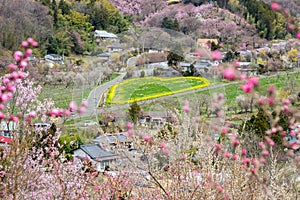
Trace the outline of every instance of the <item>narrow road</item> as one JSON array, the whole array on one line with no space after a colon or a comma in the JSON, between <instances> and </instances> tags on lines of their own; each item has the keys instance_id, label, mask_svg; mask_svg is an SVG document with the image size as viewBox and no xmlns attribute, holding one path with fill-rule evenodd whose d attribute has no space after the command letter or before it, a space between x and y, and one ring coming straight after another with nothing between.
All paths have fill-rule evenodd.
<instances>
[{"instance_id":1,"label":"narrow road","mask_svg":"<svg viewBox=\"0 0 300 200\"><path fill-rule=\"evenodd\" d=\"M103 93L112 86L112 85L117 84L122 81L126 73L122 73L121 75L114 79L108 82L93 89L90 93L86 101L87 101L87 107L85 113L82 114L81 117L88 116L93 116L98 113L96 113L98 106L99 101Z\"/></svg>"}]
</instances>

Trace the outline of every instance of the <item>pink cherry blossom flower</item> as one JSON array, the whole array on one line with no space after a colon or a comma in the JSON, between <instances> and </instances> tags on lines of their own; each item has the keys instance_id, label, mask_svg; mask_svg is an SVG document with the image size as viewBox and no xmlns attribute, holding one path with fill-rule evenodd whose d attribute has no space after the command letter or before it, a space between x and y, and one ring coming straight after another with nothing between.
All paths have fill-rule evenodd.
<instances>
[{"instance_id":1,"label":"pink cherry blossom flower","mask_svg":"<svg viewBox=\"0 0 300 200\"><path fill-rule=\"evenodd\" d=\"M34 41L30 44L34 47L38 47L38 42Z\"/></svg>"},{"instance_id":2,"label":"pink cherry blossom flower","mask_svg":"<svg viewBox=\"0 0 300 200\"><path fill-rule=\"evenodd\" d=\"M163 148L162 150L164 155L168 155L169 154L169 150L167 148Z\"/></svg>"},{"instance_id":3,"label":"pink cherry blossom flower","mask_svg":"<svg viewBox=\"0 0 300 200\"><path fill-rule=\"evenodd\" d=\"M65 110L64 113L65 116L70 116L71 114L70 110Z\"/></svg>"},{"instance_id":4,"label":"pink cherry blossom flower","mask_svg":"<svg viewBox=\"0 0 300 200\"><path fill-rule=\"evenodd\" d=\"M227 134L227 127L222 127L221 132L221 134L225 134L223 135Z\"/></svg>"},{"instance_id":5,"label":"pink cherry blossom flower","mask_svg":"<svg viewBox=\"0 0 300 200\"><path fill-rule=\"evenodd\" d=\"M266 136L265 138L267 142L270 146L274 146L275 144L273 140L269 137Z\"/></svg>"},{"instance_id":6,"label":"pink cherry blossom flower","mask_svg":"<svg viewBox=\"0 0 300 200\"><path fill-rule=\"evenodd\" d=\"M5 103L9 100L9 95L8 97L7 93L5 93L1 95L0 98L0 102Z\"/></svg>"},{"instance_id":7,"label":"pink cherry blossom flower","mask_svg":"<svg viewBox=\"0 0 300 200\"><path fill-rule=\"evenodd\" d=\"M33 38L27 38L27 42L31 44L34 42Z\"/></svg>"},{"instance_id":8,"label":"pink cherry blossom flower","mask_svg":"<svg viewBox=\"0 0 300 200\"><path fill-rule=\"evenodd\" d=\"M274 3L271 4L271 9L275 11L278 10L279 10L280 6L278 5L280 4Z\"/></svg>"},{"instance_id":9,"label":"pink cherry blossom flower","mask_svg":"<svg viewBox=\"0 0 300 200\"><path fill-rule=\"evenodd\" d=\"M55 108L51 111L50 116L52 116L53 117L58 115L59 111L57 108Z\"/></svg>"},{"instance_id":10,"label":"pink cherry blossom flower","mask_svg":"<svg viewBox=\"0 0 300 200\"><path fill-rule=\"evenodd\" d=\"M23 56L23 53L21 51L17 51L14 53L14 57L15 61L19 62L19 60L20 62Z\"/></svg>"},{"instance_id":11,"label":"pink cherry blossom flower","mask_svg":"<svg viewBox=\"0 0 300 200\"><path fill-rule=\"evenodd\" d=\"M28 46L29 45L27 41L23 41L21 44L22 47L27 48Z\"/></svg>"},{"instance_id":12,"label":"pink cherry blossom flower","mask_svg":"<svg viewBox=\"0 0 300 200\"><path fill-rule=\"evenodd\" d=\"M71 101L69 105L69 109L72 113L72 111L76 111L78 108L77 103L72 101L72 103Z\"/></svg>"},{"instance_id":13,"label":"pink cherry blossom flower","mask_svg":"<svg viewBox=\"0 0 300 200\"><path fill-rule=\"evenodd\" d=\"M9 70L11 71L15 71L17 69L17 65L13 64L9 64L8 67Z\"/></svg>"},{"instance_id":14,"label":"pink cherry blossom flower","mask_svg":"<svg viewBox=\"0 0 300 200\"><path fill-rule=\"evenodd\" d=\"M30 111L29 114L30 117L36 117L36 112L34 111Z\"/></svg>"},{"instance_id":15,"label":"pink cherry blossom flower","mask_svg":"<svg viewBox=\"0 0 300 200\"><path fill-rule=\"evenodd\" d=\"M127 124L127 128L130 129L134 128L133 127L133 123L129 122Z\"/></svg>"},{"instance_id":16,"label":"pink cherry blossom flower","mask_svg":"<svg viewBox=\"0 0 300 200\"><path fill-rule=\"evenodd\" d=\"M242 86L242 90L246 93L250 93L251 92L253 88L253 84L251 82L247 82L246 84Z\"/></svg>"},{"instance_id":17,"label":"pink cherry blossom flower","mask_svg":"<svg viewBox=\"0 0 300 200\"><path fill-rule=\"evenodd\" d=\"M239 140L237 138L233 143L234 146L237 146L239 144Z\"/></svg>"},{"instance_id":18,"label":"pink cherry blossom flower","mask_svg":"<svg viewBox=\"0 0 300 200\"><path fill-rule=\"evenodd\" d=\"M19 66L20 69L24 69L27 65L27 62L25 61L21 61L20 65Z\"/></svg>"},{"instance_id":19,"label":"pink cherry blossom flower","mask_svg":"<svg viewBox=\"0 0 300 200\"><path fill-rule=\"evenodd\" d=\"M149 137L151 136L144 136L144 141L149 142L151 138Z\"/></svg>"},{"instance_id":20,"label":"pink cherry blossom flower","mask_svg":"<svg viewBox=\"0 0 300 200\"><path fill-rule=\"evenodd\" d=\"M234 154L232 157L233 160L237 160L238 156L239 155Z\"/></svg>"},{"instance_id":21,"label":"pink cherry blossom flower","mask_svg":"<svg viewBox=\"0 0 300 200\"><path fill-rule=\"evenodd\" d=\"M263 142L259 142L258 144L260 147L264 147L264 143Z\"/></svg>"},{"instance_id":22,"label":"pink cherry blossom flower","mask_svg":"<svg viewBox=\"0 0 300 200\"><path fill-rule=\"evenodd\" d=\"M223 156L226 158L230 158L228 157L230 156L228 152L225 152Z\"/></svg>"},{"instance_id":23,"label":"pink cherry blossom flower","mask_svg":"<svg viewBox=\"0 0 300 200\"><path fill-rule=\"evenodd\" d=\"M32 54L32 50L31 49L27 49L25 53L26 58L27 57L31 55Z\"/></svg>"},{"instance_id":24,"label":"pink cherry blossom flower","mask_svg":"<svg viewBox=\"0 0 300 200\"><path fill-rule=\"evenodd\" d=\"M26 74L24 72L20 71L18 73L18 78L21 79L25 78L26 76Z\"/></svg>"},{"instance_id":25,"label":"pink cherry blossom flower","mask_svg":"<svg viewBox=\"0 0 300 200\"><path fill-rule=\"evenodd\" d=\"M246 149L242 149L242 155L246 155L247 154L247 150Z\"/></svg>"},{"instance_id":26,"label":"pink cherry blossom flower","mask_svg":"<svg viewBox=\"0 0 300 200\"><path fill-rule=\"evenodd\" d=\"M183 105L183 111L186 113L188 113L190 110L189 106L185 105L184 107Z\"/></svg>"},{"instance_id":27,"label":"pink cherry blossom flower","mask_svg":"<svg viewBox=\"0 0 300 200\"><path fill-rule=\"evenodd\" d=\"M19 120L19 118L15 116L12 116L11 120L14 122L18 122Z\"/></svg>"},{"instance_id":28,"label":"pink cherry blossom flower","mask_svg":"<svg viewBox=\"0 0 300 200\"><path fill-rule=\"evenodd\" d=\"M298 34L297 32L296 38L299 39L300 39L300 31Z\"/></svg>"},{"instance_id":29,"label":"pink cherry blossom flower","mask_svg":"<svg viewBox=\"0 0 300 200\"><path fill-rule=\"evenodd\" d=\"M86 110L86 108L84 107L80 107L78 111L79 114L83 114Z\"/></svg>"},{"instance_id":30,"label":"pink cherry blossom flower","mask_svg":"<svg viewBox=\"0 0 300 200\"><path fill-rule=\"evenodd\" d=\"M221 144L217 143L219 144L216 144L216 151L222 150L221 149Z\"/></svg>"},{"instance_id":31,"label":"pink cherry blossom flower","mask_svg":"<svg viewBox=\"0 0 300 200\"><path fill-rule=\"evenodd\" d=\"M126 133L127 136L131 137L133 134L133 130L131 129L129 129Z\"/></svg>"},{"instance_id":32,"label":"pink cherry blossom flower","mask_svg":"<svg viewBox=\"0 0 300 200\"><path fill-rule=\"evenodd\" d=\"M251 78L250 76L249 82L253 84L255 86L257 86L259 82L259 78L256 76L252 76Z\"/></svg>"},{"instance_id":33,"label":"pink cherry blossom flower","mask_svg":"<svg viewBox=\"0 0 300 200\"><path fill-rule=\"evenodd\" d=\"M160 146L161 150L162 149L166 148L166 145L163 141Z\"/></svg>"},{"instance_id":34,"label":"pink cherry blossom flower","mask_svg":"<svg viewBox=\"0 0 300 200\"><path fill-rule=\"evenodd\" d=\"M268 156L269 155L269 151L265 150L262 152L263 157L264 156Z\"/></svg>"},{"instance_id":35,"label":"pink cherry blossom flower","mask_svg":"<svg viewBox=\"0 0 300 200\"><path fill-rule=\"evenodd\" d=\"M235 80L236 76L235 74L235 70L233 68L229 67L225 69L223 73L223 77L228 80Z\"/></svg>"},{"instance_id":36,"label":"pink cherry blossom flower","mask_svg":"<svg viewBox=\"0 0 300 200\"><path fill-rule=\"evenodd\" d=\"M0 119L4 119L5 115L1 112L0 113Z\"/></svg>"}]
</instances>

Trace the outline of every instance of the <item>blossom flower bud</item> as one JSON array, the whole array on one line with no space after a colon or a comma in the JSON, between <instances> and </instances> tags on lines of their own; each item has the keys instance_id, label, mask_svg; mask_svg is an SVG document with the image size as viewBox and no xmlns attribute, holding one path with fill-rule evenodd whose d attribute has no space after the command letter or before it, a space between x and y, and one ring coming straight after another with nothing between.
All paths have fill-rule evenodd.
<instances>
[{"instance_id":1,"label":"blossom flower bud","mask_svg":"<svg viewBox=\"0 0 300 200\"><path fill-rule=\"evenodd\" d=\"M256 76L252 76L251 78L250 76L249 82L253 84L255 86L257 86L259 82L259 78Z\"/></svg>"},{"instance_id":2,"label":"blossom flower bud","mask_svg":"<svg viewBox=\"0 0 300 200\"><path fill-rule=\"evenodd\" d=\"M27 38L27 42L30 44L32 44L34 42L33 38Z\"/></svg>"},{"instance_id":3,"label":"blossom flower bud","mask_svg":"<svg viewBox=\"0 0 300 200\"><path fill-rule=\"evenodd\" d=\"M127 136L131 137L133 135L133 131L134 130L130 129L127 131Z\"/></svg>"},{"instance_id":4,"label":"blossom flower bud","mask_svg":"<svg viewBox=\"0 0 300 200\"><path fill-rule=\"evenodd\" d=\"M70 116L71 113L70 110L65 110L64 113L65 114L63 115Z\"/></svg>"},{"instance_id":5,"label":"blossom flower bud","mask_svg":"<svg viewBox=\"0 0 300 200\"><path fill-rule=\"evenodd\" d=\"M83 101L82 101L81 105L82 107L86 107L87 105L87 101L85 100Z\"/></svg>"},{"instance_id":6,"label":"blossom flower bud","mask_svg":"<svg viewBox=\"0 0 300 200\"><path fill-rule=\"evenodd\" d=\"M169 151L168 149L164 148L162 150L164 155L168 155Z\"/></svg>"},{"instance_id":7,"label":"blossom flower bud","mask_svg":"<svg viewBox=\"0 0 300 200\"><path fill-rule=\"evenodd\" d=\"M36 112L34 111L30 111L29 114L30 117L36 117Z\"/></svg>"},{"instance_id":8,"label":"blossom flower bud","mask_svg":"<svg viewBox=\"0 0 300 200\"><path fill-rule=\"evenodd\" d=\"M235 74L235 70L233 68L229 67L225 69L223 73L223 77L228 80L235 80L236 76Z\"/></svg>"},{"instance_id":9,"label":"blossom flower bud","mask_svg":"<svg viewBox=\"0 0 300 200\"><path fill-rule=\"evenodd\" d=\"M247 154L247 150L246 149L242 149L242 155L246 155Z\"/></svg>"},{"instance_id":10,"label":"blossom flower bud","mask_svg":"<svg viewBox=\"0 0 300 200\"><path fill-rule=\"evenodd\" d=\"M0 104L0 110L3 110L4 109L4 105L2 104Z\"/></svg>"},{"instance_id":11,"label":"blossom flower bud","mask_svg":"<svg viewBox=\"0 0 300 200\"><path fill-rule=\"evenodd\" d=\"M9 64L8 67L9 70L11 71L15 71L17 69L17 65L13 64Z\"/></svg>"},{"instance_id":12,"label":"blossom flower bud","mask_svg":"<svg viewBox=\"0 0 300 200\"><path fill-rule=\"evenodd\" d=\"M133 123L129 122L127 124L127 128L130 129L134 128L133 127Z\"/></svg>"},{"instance_id":13,"label":"blossom flower bud","mask_svg":"<svg viewBox=\"0 0 300 200\"><path fill-rule=\"evenodd\" d=\"M258 144L260 147L264 147L264 143L263 142L259 142Z\"/></svg>"},{"instance_id":14,"label":"blossom flower bud","mask_svg":"<svg viewBox=\"0 0 300 200\"><path fill-rule=\"evenodd\" d=\"M270 138L269 137L265 137L265 138L267 142L270 146L274 146L275 145L274 141Z\"/></svg>"},{"instance_id":15,"label":"blossom flower bud","mask_svg":"<svg viewBox=\"0 0 300 200\"><path fill-rule=\"evenodd\" d=\"M284 105L285 103L286 105L291 103L290 100L291 99L285 99L284 101Z\"/></svg>"},{"instance_id":16,"label":"blossom flower bud","mask_svg":"<svg viewBox=\"0 0 300 200\"><path fill-rule=\"evenodd\" d=\"M239 140L237 138L233 143L234 146L237 146L239 144Z\"/></svg>"},{"instance_id":17,"label":"blossom flower bud","mask_svg":"<svg viewBox=\"0 0 300 200\"><path fill-rule=\"evenodd\" d=\"M86 110L86 108L84 107L80 107L80 109L78 111L79 114L81 114L85 112Z\"/></svg>"},{"instance_id":18,"label":"blossom flower bud","mask_svg":"<svg viewBox=\"0 0 300 200\"><path fill-rule=\"evenodd\" d=\"M24 69L27 65L27 62L25 61L21 61L20 65L19 66L20 69Z\"/></svg>"},{"instance_id":19,"label":"blossom flower bud","mask_svg":"<svg viewBox=\"0 0 300 200\"><path fill-rule=\"evenodd\" d=\"M265 150L262 152L263 157L264 156L268 156L269 155L269 151Z\"/></svg>"},{"instance_id":20,"label":"blossom flower bud","mask_svg":"<svg viewBox=\"0 0 300 200\"><path fill-rule=\"evenodd\" d=\"M10 84L8 84L7 87L7 91L14 93L16 91L16 87L14 85Z\"/></svg>"},{"instance_id":21,"label":"blossom flower bud","mask_svg":"<svg viewBox=\"0 0 300 200\"><path fill-rule=\"evenodd\" d=\"M221 144L218 143L216 146L216 151L222 150L221 149Z\"/></svg>"},{"instance_id":22,"label":"blossom flower bud","mask_svg":"<svg viewBox=\"0 0 300 200\"><path fill-rule=\"evenodd\" d=\"M50 116L54 117L52 116L57 116L59 112L60 111L56 108L55 108L51 111Z\"/></svg>"},{"instance_id":23,"label":"blossom flower bud","mask_svg":"<svg viewBox=\"0 0 300 200\"><path fill-rule=\"evenodd\" d=\"M296 38L299 39L300 39L300 31L298 34L297 32Z\"/></svg>"},{"instance_id":24,"label":"blossom flower bud","mask_svg":"<svg viewBox=\"0 0 300 200\"><path fill-rule=\"evenodd\" d=\"M251 82L247 82L246 84L242 86L242 90L246 93L250 93L252 90L254 86Z\"/></svg>"},{"instance_id":25,"label":"blossom flower bud","mask_svg":"<svg viewBox=\"0 0 300 200\"><path fill-rule=\"evenodd\" d=\"M221 193L223 192L223 187L220 186L218 189L218 192Z\"/></svg>"},{"instance_id":26,"label":"blossom flower bud","mask_svg":"<svg viewBox=\"0 0 300 200\"><path fill-rule=\"evenodd\" d=\"M275 11L279 10L280 6L278 5L280 4L274 3L271 4L271 9Z\"/></svg>"},{"instance_id":27,"label":"blossom flower bud","mask_svg":"<svg viewBox=\"0 0 300 200\"><path fill-rule=\"evenodd\" d=\"M218 99L224 99L225 95L222 93L221 93L218 95Z\"/></svg>"},{"instance_id":28,"label":"blossom flower bud","mask_svg":"<svg viewBox=\"0 0 300 200\"><path fill-rule=\"evenodd\" d=\"M260 105L264 104L264 99L260 98L258 101L259 106Z\"/></svg>"},{"instance_id":29,"label":"blossom flower bud","mask_svg":"<svg viewBox=\"0 0 300 200\"><path fill-rule=\"evenodd\" d=\"M8 93L5 93L1 95L0 98L0 102L2 103L6 103L9 99L8 95L6 94Z\"/></svg>"},{"instance_id":30,"label":"blossom flower bud","mask_svg":"<svg viewBox=\"0 0 300 200\"><path fill-rule=\"evenodd\" d=\"M28 46L29 45L27 41L23 41L21 44L22 47L27 48Z\"/></svg>"},{"instance_id":31,"label":"blossom flower bud","mask_svg":"<svg viewBox=\"0 0 300 200\"><path fill-rule=\"evenodd\" d=\"M18 73L18 78L21 79L25 78L26 76L26 74L24 72L20 71Z\"/></svg>"},{"instance_id":32,"label":"blossom flower bud","mask_svg":"<svg viewBox=\"0 0 300 200\"><path fill-rule=\"evenodd\" d=\"M229 158L229 153L227 152L225 152L223 156L226 158Z\"/></svg>"},{"instance_id":33,"label":"blossom flower bud","mask_svg":"<svg viewBox=\"0 0 300 200\"><path fill-rule=\"evenodd\" d=\"M34 41L33 41L31 45L34 47L38 47L38 42Z\"/></svg>"},{"instance_id":34,"label":"blossom flower bud","mask_svg":"<svg viewBox=\"0 0 300 200\"><path fill-rule=\"evenodd\" d=\"M274 93L276 89L274 85L269 85L268 91L270 94L270 95Z\"/></svg>"},{"instance_id":35,"label":"blossom flower bud","mask_svg":"<svg viewBox=\"0 0 300 200\"><path fill-rule=\"evenodd\" d=\"M166 148L166 145L163 141L160 146L161 150L162 149Z\"/></svg>"},{"instance_id":36,"label":"blossom flower bud","mask_svg":"<svg viewBox=\"0 0 300 200\"><path fill-rule=\"evenodd\" d=\"M4 78L3 81L4 84L6 85L10 82L8 78Z\"/></svg>"},{"instance_id":37,"label":"blossom flower bud","mask_svg":"<svg viewBox=\"0 0 300 200\"><path fill-rule=\"evenodd\" d=\"M18 122L19 120L19 118L15 116L12 116L11 120L14 122Z\"/></svg>"},{"instance_id":38,"label":"blossom flower bud","mask_svg":"<svg viewBox=\"0 0 300 200\"><path fill-rule=\"evenodd\" d=\"M150 140L150 136L144 136L144 141L149 142Z\"/></svg>"},{"instance_id":39,"label":"blossom flower bud","mask_svg":"<svg viewBox=\"0 0 300 200\"><path fill-rule=\"evenodd\" d=\"M234 154L232 157L233 160L236 160L238 157L238 155Z\"/></svg>"},{"instance_id":40,"label":"blossom flower bud","mask_svg":"<svg viewBox=\"0 0 300 200\"><path fill-rule=\"evenodd\" d=\"M26 58L27 57L31 55L32 54L32 50L31 49L27 49L25 53Z\"/></svg>"},{"instance_id":41,"label":"blossom flower bud","mask_svg":"<svg viewBox=\"0 0 300 200\"><path fill-rule=\"evenodd\" d=\"M244 158L242 162L244 163L242 164L249 164L251 162L250 158L246 158L245 159Z\"/></svg>"},{"instance_id":42,"label":"blossom flower bud","mask_svg":"<svg viewBox=\"0 0 300 200\"><path fill-rule=\"evenodd\" d=\"M71 112L77 110L78 108L76 102L72 102L74 101L70 102L69 107L69 109Z\"/></svg>"},{"instance_id":43,"label":"blossom flower bud","mask_svg":"<svg viewBox=\"0 0 300 200\"><path fill-rule=\"evenodd\" d=\"M23 53L21 51L17 51L14 53L14 57L15 61L19 62L19 60L20 62L23 56Z\"/></svg>"},{"instance_id":44,"label":"blossom flower bud","mask_svg":"<svg viewBox=\"0 0 300 200\"><path fill-rule=\"evenodd\" d=\"M5 115L1 112L0 113L0 118L1 120L4 119Z\"/></svg>"},{"instance_id":45,"label":"blossom flower bud","mask_svg":"<svg viewBox=\"0 0 300 200\"><path fill-rule=\"evenodd\" d=\"M184 107L183 105L183 110L186 114L187 113L191 110L190 109L186 104Z\"/></svg>"},{"instance_id":46,"label":"blossom flower bud","mask_svg":"<svg viewBox=\"0 0 300 200\"><path fill-rule=\"evenodd\" d=\"M222 134L226 135L227 133L227 128L226 127L222 127L221 131L221 135Z\"/></svg>"}]
</instances>

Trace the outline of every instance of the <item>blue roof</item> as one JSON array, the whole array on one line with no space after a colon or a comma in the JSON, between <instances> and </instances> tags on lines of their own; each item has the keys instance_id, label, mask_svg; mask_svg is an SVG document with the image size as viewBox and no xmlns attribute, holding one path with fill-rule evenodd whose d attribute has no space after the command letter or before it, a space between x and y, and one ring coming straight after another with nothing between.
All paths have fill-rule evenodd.
<instances>
[{"instance_id":1,"label":"blue roof","mask_svg":"<svg viewBox=\"0 0 300 200\"><path fill-rule=\"evenodd\" d=\"M94 139L93 141L95 142L104 143L109 142L107 143L112 144L126 142L128 138L127 137L127 136L121 133L119 134L111 134L100 136Z\"/></svg>"},{"instance_id":2,"label":"blue roof","mask_svg":"<svg viewBox=\"0 0 300 200\"><path fill-rule=\"evenodd\" d=\"M110 157L117 156L114 153L107 151L104 149L98 144L89 144L85 145L81 145L80 148L81 149L91 157L91 159L95 159L99 158L102 159L100 158Z\"/></svg>"}]
</instances>

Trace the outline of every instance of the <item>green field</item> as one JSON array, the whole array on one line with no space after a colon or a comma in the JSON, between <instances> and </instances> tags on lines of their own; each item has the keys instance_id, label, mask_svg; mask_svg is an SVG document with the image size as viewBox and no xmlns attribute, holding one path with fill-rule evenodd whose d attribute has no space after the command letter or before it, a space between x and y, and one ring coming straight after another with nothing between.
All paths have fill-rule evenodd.
<instances>
[{"instance_id":1,"label":"green field","mask_svg":"<svg viewBox=\"0 0 300 200\"><path fill-rule=\"evenodd\" d=\"M66 109L68 108L69 104L71 101L75 101L77 104L81 104L82 100L87 98L92 89L97 86L91 87L93 88L87 87L89 86L85 84L83 85L73 85L67 88L63 85L44 85L41 94L39 95L39 99L42 100L47 98L49 99L51 98L54 102L55 107ZM109 81L114 79L119 76L121 75L117 73L113 73L109 78L110 79L103 80L101 84L103 84Z\"/></svg>"},{"instance_id":2,"label":"green field","mask_svg":"<svg viewBox=\"0 0 300 200\"><path fill-rule=\"evenodd\" d=\"M117 104L121 104L130 103L134 101L141 101L170 95L182 92L201 88L206 87L210 84L208 80L204 78L196 77L174 77L170 78L148 77L140 78L129 79L124 81L117 85L114 85L110 90L107 99L107 103Z\"/></svg>"}]
</instances>

